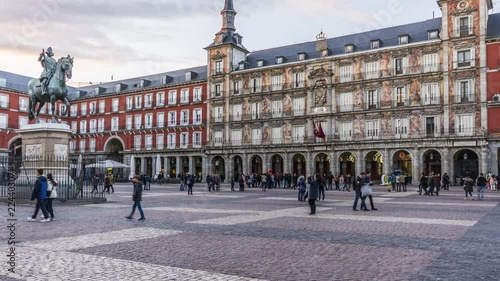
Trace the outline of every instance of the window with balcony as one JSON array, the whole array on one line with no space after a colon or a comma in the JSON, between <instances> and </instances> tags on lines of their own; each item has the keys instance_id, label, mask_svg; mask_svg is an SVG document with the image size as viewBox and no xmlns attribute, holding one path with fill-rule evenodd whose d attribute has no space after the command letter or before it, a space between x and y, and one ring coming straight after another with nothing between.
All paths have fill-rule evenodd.
<instances>
[{"instance_id":1,"label":"window with balcony","mask_svg":"<svg viewBox=\"0 0 500 281\"><path fill-rule=\"evenodd\" d=\"M147 94L143 97L145 97L144 103L144 107L147 108L152 108L153 106L153 95L151 94Z\"/></svg>"},{"instance_id":2,"label":"window with balcony","mask_svg":"<svg viewBox=\"0 0 500 281\"><path fill-rule=\"evenodd\" d=\"M425 105L436 105L440 103L439 90L439 86L436 82L432 84L424 84L423 87L423 95L422 104Z\"/></svg>"},{"instance_id":3,"label":"window with balcony","mask_svg":"<svg viewBox=\"0 0 500 281\"><path fill-rule=\"evenodd\" d=\"M456 66L460 68L461 67L470 67L471 65L471 60L472 56L471 50L464 50L460 51L457 51L457 57L456 55L457 61L457 62Z\"/></svg>"},{"instance_id":4,"label":"window with balcony","mask_svg":"<svg viewBox=\"0 0 500 281\"><path fill-rule=\"evenodd\" d=\"M81 103L80 110L81 108L81 116L86 116L87 114L87 103Z\"/></svg>"},{"instance_id":5,"label":"window with balcony","mask_svg":"<svg viewBox=\"0 0 500 281\"><path fill-rule=\"evenodd\" d=\"M198 88L194 88L193 101L194 102L201 102L202 100L202 88L200 87L196 87Z\"/></svg>"},{"instance_id":6,"label":"window with balcony","mask_svg":"<svg viewBox=\"0 0 500 281\"><path fill-rule=\"evenodd\" d=\"M165 120L164 115L166 115L162 112L158 113L157 114L157 126L155 127L160 128L161 128L165 127L164 120Z\"/></svg>"},{"instance_id":7,"label":"window with balcony","mask_svg":"<svg viewBox=\"0 0 500 281\"><path fill-rule=\"evenodd\" d=\"M366 130L365 133L367 139L378 139L379 137L380 125L379 120L368 120L370 121L366 121L365 130Z\"/></svg>"},{"instance_id":8,"label":"window with balcony","mask_svg":"<svg viewBox=\"0 0 500 281\"><path fill-rule=\"evenodd\" d=\"M353 126L352 122L340 122L339 125L338 130L340 139L345 141L350 140L352 140L353 132Z\"/></svg>"},{"instance_id":9,"label":"window with balcony","mask_svg":"<svg viewBox=\"0 0 500 281\"><path fill-rule=\"evenodd\" d=\"M234 146L240 146L242 143L242 130L240 129L233 129L231 133L231 144Z\"/></svg>"},{"instance_id":10,"label":"window with balcony","mask_svg":"<svg viewBox=\"0 0 500 281\"><path fill-rule=\"evenodd\" d=\"M80 152L83 153L86 151L86 141L85 139L81 139L80 142Z\"/></svg>"},{"instance_id":11,"label":"window with balcony","mask_svg":"<svg viewBox=\"0 0 500 281\"><path fill-rule=\"evenodd\" d=\"M189 89L182 89L181 92L181 103L186 104L184 103L189 103Z\"/></svg>"},{"instance_id":12,"label":"window with balcony","mask_svg":"<svg viewBox=\"0 0 500 281\"><path fill-rule=\"evenodd\" d=\"M379 78L379 62L370 62L365 64L365 79L375 79Z\"/></svg>"},{"instance_id":13,"label":"window with balcony","mask_svg":"<svg viewBox=\"0 0 500 281\"><path fill-rule=\"evenodd\" d=\"M455 129L457 136L470 136L474 135L474 114L466 114L462 115L458 115L456 116Z\"/></svg>"},{"instance_id":14,"label":"window with balcony","mask_svg":"<svg viewBox=\"0 0 500 281\"><path fill-rule=\"evenodd\" d=\"M271 76L271 90L274 91L279 91L283 89L283 82L282 84L283 76L281 75Z\"/></svg>"},{"instance_id":15,"label":"window with balcony","mask_svg":"<svg viewBox=\"0 0 500 281\"><path fill-rule=\"evenodd\" d=\"M127 117L126 115L126 130L132 130L133 126L133 117L132 115L128 115Z\"/></svg>"},{"instance_id":16,"label":"window with balcony","mask_svg":"<svg viewBox=\"0 0 500 281\"><path fill-rule=\"evenodd\" d=\"M353 94L350 92L346 93L340 93L339 98L339 111L342 112L348 112L353 111Z\"/></svg>"},{"instance_id":17,"label":"window with balcony","mask_svg":"<svg viewBox=\"0 0 500 281\"><path fill-rule=\"evenodd\" d=\"M296 116L303 116L305 113L305 98L294 98L293 101L293 115Z\"/></svg>"},{"instance_id":18,"label":"window with balcony","mask_svg":"<svg viewBox=\"0 0 500 281\"><path fill-rule=\"evenodd\" d=\"M276 64L282 64L284 62L284 58L282 57L276 57Z\"/></svg>"},{"instance_id":19,"label":"window with balcony","mask_svg":"<svg viewBox=\"0 0 500 281\"><path fill-rule=\"evenodd\" d=\"M378 107L378 94L377 90L369 90L367 93L367 103L368 109L377 109Z\"/></svg>"},{"instance_id":20,"label":"window with balcony","mask_svg":"<svg viewBox=\"0 0 500 281\"><path fill-rule=\"evenodd\" d=\"M341 66L339 70L339 81L340 83L351 82L353 79L353 66L351 65L347 66Z\"/></svg>"},{"instance_id":21,"label":"window with balcony","mask_svg":"<svg viewBox=\"0 0 500 281\"><path fill-rule=\"evenodd\" d=\"M174 91L169 91L168 102L169 105L175 105L177 102L177 91L173 90Z\"/></svg>"},{"instance_id":22,"label":"window with balcony","mask_svg":"<svg viewBox=\"0 0 500 281\"><path fill-rule=\"evenodd\" d=\"M111 130L114 131L118 131L119 129L119 117L113 117L111 121Z\"/></svg>"},{"instance_id":23,"label":"window with balcony","mask_svg":"<svg viewBox=\"0 0 500 281\"><path fill-rule=\"evenodd\" d=\"M232 110L232 121L241 121L242 119L242 105L240 104L236 105L233 105Z\"/></svg>"},{"instance_id":24,"label":"window with balcony","mask_svg":"<svg viewBox=\"0 0 500 281\"><path fill-rule=\"evenodd\" d=\"M472 102L473 100L473 85L472 81L468 80L464 81L458 81L457 84L457 93L455 96L455 102L460 103Z\"/></svg>"},{"instance_id":25,"label":"window with balcony","mask_svg":"<svg viewBox=\"0 0 500 281\"><path fill-rule=\"evenodd\" d=\"M156 137L156 142L157 150L163 150L164 148L164 135L162 134L158 134Z\"/></svg>"},{"instance_id":26,"label":"window with balcony","mask_svg":"<svg viewBox=\"0 0 500 281\"><path fill-rule=\"evenodd\" d=\"M251 104L251 115L252 113L251 119L253 120L257 120L261 119L262 113L261 108L261 104L257 102L255 102Z\"/></svg>"},{"instance_id":27,"label":"window with balcony","mask_svg":"<svg viewBox=\"0 0 500 281\"><path fill-rule=\"evenodd\" d=\"M135 128L136 130L143 129L142 124L142 115L140 114L136 115L135 116Z\"/></svg>"},{"instance_id":28,"label":"window with balcony","mask_svg":"<svg viewBox=\"0 0 500 281\"><path fill-rule=\"evenodd\" d=\"M305 85L305 73L303 72L298 72L293 74L293 82L294 88L303 88Z\"/></svg>"},{"instance_id":29,"label":"window with balcony","mask_svg":"<svg viewBox=\"0 0 500 281\"><path fill-rule=\"evenodd\" d=\"M153 145L153 136L151 135L146 135L145 138L145 147L147 150L151 150Z\"/></svg>"},{"instance_id":30,"label":"window with balcony","mask_svg":"<svg viewBox=\"0 0 500 281\"><path fill-rule=\"evenodd\" d=\"M77 117L77 113L78 107L77 105L71 105L70 112L70 116L73 117Z\"/></svg>"},{"instance_id":31,"label":"window with balcony","mask_svg":"<svg viewBox=\"0 0 500 281\"><path fill-rule=\"evenodd\" d=\"M165 93L163 92L158 92L156 95L156 105L157 107L161 107L165 106Z\"/></svg>"},{"instance_id":32,"label":"window with balcony","mask_svg":"<svg viewBox=\"0 0 500 281\"><path fill-rule=\"evenodd\" d=\"M262 90L262 79L260 76L259 78L255 78L251 79L250 84L251 89L251 93L260 93Z\"/></svg>"},{"instance_id":33,"label":"window with balcony","mask_svg":"<svg viewBox=\"0 0 500 281\"><path fill-rule=\"evenodd\" d=\"M397 75L401 75L406 74L406 72L408 65L408 59L406 58L396 58L394 61L394 74Z\"/></svg>"},{"instance_id":34,"label":"window with balcony","mask_svg":"<svg viewBox=\"0 0 500 281\"><path fill-rule=\"evenodd\" d=\"M89 104L89 114L91 115L95 115L97 112L97 102L92 102L90 103Z\"/></svg>"},{"instance_id":35,"label":"window with balcony","mask_svg":"<svg viewBox=\"0 0 500 281\"><path fill-rule=\"evenodd\" d=\"M86 120L82 120L81 122L80 120L80 134L86 134L87 132L87 124Z\"/></svg>"},{"instance_id":36,"label":"window with balcony","mask_svg":"<svg viewBox=\"0 0 500 281\"><path fill-rule=\"evenodd\" d=\"M216 131L215 133L214 131L213 142L215 146L222 146L223 142L223 132L221 131Z\"/></svg>"},{"instance_id":37,"label":"window with balcony","mask_svg":"<svg viewBox=\"0 0 500 281\"><path fill-rule=\"evenodd\" d=\"M423 63L424 71L425 73L434 72L438 71L439 67L438 54L425 54L422 59Z\"/></svg>"},{"instance_id":38,"label":"window with balcony","mask_svg":"<svg viewBox=\"0 0 500 281\"><path fill-rule=\"evenodd\" d=\"M394 99L395 104L393 104L397 107L402 107L406 105L406 99L407 101L406 92L406 88L404 87L397 87L395 91L395 101Z\"/></svg>"},{"instance_id":39,"label":"window with balcony","mask_svg":"<svg viewBox=\"0 0 500 281\"><path fill-rule=\"evenodd\" d=\"M215 84L214 87L214 97L220 97L222 96L223 86L222 84Z\"/></svg>"},{"instance_id":40,"label":"window with balcony","mask_svg":"<svg viewBox=\"0 0 500 281\"><path fill-rule=\"evenodd\" d=\"M274 118L278 118L283 116L283 102L280 100L276 101L273 101L272 104L272 117Z\"/></svg>"},{"instance_id":41,"label":"window with balcony","mask_svg":"<svg viewBox=\"0 0 500 281\"><path fill-rule=\"evenodd\" d=\"M251 136L252 145L260 145L261 143L262 137L262 133L261 129L253 129L252 128L251 133L252 131Z\"/></svg>"},{"instance_id":42,"label":"window with balcony","mask_svg":"<svg viewBox=\"0 0 500 281\"><path fill-rule=\"evenodd\" d=\"M21 116L20 116L18 121L19 123L19 128L21 128L23 126L28 125L29 121L27 117Z\"/></svg>"},{"instance_id":43,"label":"window with balcony","mask_svg":"<svg viewBox=\"0 0 500 281\"><path fill-rule=\"evenodd\" d=\"M59 107L59 114L62 115L63 115L64 112L65 114L66 109L66 105L62 104L60 104Z\"/></svg>"},{"instance_id":44,"label":"window with balcony","mask_svg":"<svg viewBox=\"0 0 500 281\"><path fill-rule=\"evenodd\" d=\"M141 109L142 107L142 95L137 95L136 97L135 95L135 99L134 108L137 109Z\"/></svg>"},{"instance_id":45,"label":"window with balcony","mask_svg":"<svg viewBox=\"0 0 500 281\"><path fill-rule=\"evenodd\" d=\"M101 119L98 119L98 132L100 132L100 133L105 131L105 121L102 117Z\"/></svg>"},{"instance_id":46,"label":"window with balcony","mask_svg":"<svg viewBox=\"0 0 500 281\"><path fill-rule=\"evenodd\" d=\"M189 144L189 133L181 133L180 138L180 148L184 148L184 149L188 148Z\"/></svg>"},{"instance_id":47,"label":"window with balcony","mask_svg":"<svg viewBox=\"0 0 500 281\"><path fill-rule=\"evenodd\" d=\"M189 125L189 110L182 110L181 113L181 117L180 124L181 126L185 126Z\"/></svg>"},{"instance_id":48,"label":"window with balcony","mask_svg":"<svg viewBox=\"0 0 500 281\"><path fill-rule=\"evenodd\" d=\"M223 122L223 107L221 106L216 106L218 107L214 107L214 122L217 123Z\"/></svg>"},{"instance_id":49,"label":"window with balcony","mask_svg":"<svg viewBox=\"0 0 500 281\"><path fill-rule=\"evenodd\" d=\"M473 24L473 16L471 15L472 16L459 17L455 18L455 36L458 37L466 37L474 35Z\"/></svg>"},{"instance_id":50,"label":"window with balcony","mask_svg":"<svg viewBox=\"0 0 500 281\"><path fill-rule=\"evenodd\" d=\"M19 110L23 112L27 112L28 110L28 105L29 99L25 98L20 98L19 101Z\"/></svg>"},{"instance_id":51,"label":"window with balcony","mask_svg":"<svg viewBox=\"0 0 500 281\"><path fill-rule=\"evenodd\" d=\"M150 129L153 128L153 114L151 113L149 113L145 115L145 127L146 129Z\"/></svg>"},{"instance_id":52,"label":"window with balcony","mask_svg":"<svg viewBox=\"0 0 500 281\"><path fill-rule=\"evenodd\" d=\"M119 111L119 99L113 99L112 102L112 112L116 113L117 112Z\"/></svg>"},{"instance_id":53,"label":"window with balcony","mask_svg":"<svg viewBox=\"0 0 500 281\"><path fill-rule=\"evenodd\" d=\"M3 108L9 108L9 96L7 95L0 95L0 107Z\"/></svg>"},{"instance_id":54,"label":"window with balcony","mask_svg":"<svg viewBox=\"0 0 500 281\"><path fill-rule=\"evenodd\" d=\"M75 152L76 142L77 141L72 140L70 141L69 142L69 147L70 153L74 153Z\"/></svg>"},{"instance_id":55,"label":"window with balcony","mask_svg":"<svg viewBox=\"0 0 500 281\"><path fill-rule=\"evenodd\" d=\"M272 128L271 133L271 140L272 144L281 144L283 141L282 128L280 127L274 127L276 128Z\"/></svg>"},{"instance_id":56,"label":"window with balcony","mask_svg":"<svg viewBox=\"0 0 500 281\"><path fill-rule=\"evenodd\" d=\"M89 149L91 153L94 153L96 150L96 139L90 139L89 142Z\"/></svg>"},{"instance_id":57,"label":"window with balcony","mask_svg":"<svg viewBox=\"0 0 500 281\"><path fill-rule=\"evenodd\" d=\"M202 109L194 109L193 112L193 125L201 125L202 123Z\"/></svg>"},{"instance_id":58,"label":"window with balcony","mask_svg":"<svg viewBox=\"0 0 500 281\"><path fill-rule=\"evenodd\" d=\"M96 119L92 119L91 121L90 119L89 126L89 132L92 133L97 133L97 121Z\"/></svg>"},{"instance_id":59,"label":"window with balcony","mask_svg":"<svg viewBox=\"0 0 500 281\"><path fill-rule=\"evenodd\" d=\"M233 95L239 95L241 92L241 81L233 81Z\"/></svg>"},{"instance_id":60,"label":"window with balcony","mask_svg":"<svg viewBox=\"0 0 500 281\"><path fill-rule=\"evenodd\" d=\"M175 149L176 147L176 134L168 134L167 144L167 148L170 149Z\"/></svg>"},{"instance_id":61,"label":"window with balcony","mask_svg":"<svg viewBox=\"0 0 500 281\"><path fill-rule=\"evenodd\" d=\"M201 132L194 132L193 135L193 147L196 148L200 148L202 146L202 142L201 140L202 136Z\"/></svg>"},{"instance_id":62,"label":"window with balcony","mask_svg":"<svg viewBox=\"0 0 500 281\"><path fill-rule=\"evenodd\" d=\"M399 138L406 138L408 137L409 127L409 119L405 118L401 119L395 119L394 122L394 132L396 137Z\"/></svg>"},{"instance_id":63,"label":"window with balcony","mask_svg":"<svg viewBox=\"0 0 500 281\"><path fill-rule=\"evenodd\" d=\"M168 126L172 127L177 125L177 119L176 121L177 113L174 111L168 113Z\"/></svg>"},{"instance_id":64,"label":"window with balcony","mask_svg":"<svg viewBox=\"0 0 500 281\"><path fill-rule=\"evenodd\" d=\"M425 132L427 137L432 137L436 136L438 132L437 128L439 123L437 122L437 118L435 117L426 117L425 120Z\"/></svg>"},{"instance_id":65,"label":"window with balcony","mask_svg":"<svg viewBox=\"0 0 500 281\"><path fill-rule=\"evenodd\" d=\"M142 139L140 135L139 136L135 136L134 139L134 146L135 150L141 150L142 143Z\"/></svg>"},{"instance_id":66,"label":"window with balcony","mask_svg":"<svg viewBox=\"0 0 500 281\"><path fill-rule=\"evenodd\" d=\"M105 112L105 100L101 100L100 102L99 100L99 114L104 114Z\"/></svg>"},{"instance_id":67,"label":"window with balcony","mask_svg":"<svg viewBox=\"0 0 500 281\"><path fill-rule=\"evenodd\" d=\"M294 126L292 129L292 133L293 143L304 143L305 135L305 130L304 126Z\"/></svg>"},{"instance_id":68,"label":"window with balcony","mask_svg":"<svg viewBox=\"0 0 500 281\"><path fill-rule=\"evenodd\" d=\"M134 106L133 102L133 98L134 97L130 96L126 98L126 110L129 111L133 110Z\"/></svg>"},{"instance_id":69,"label":"window with balcony","mask_svg":"<svg viewBox=\"0 0 500 281\"><path fill-rule=\"evenodd\" d=\"M215 65L214 63L215 68L214 70L216 75L220 74L223 74L223 61L221 60L217 61L215 61Z\"/></svg>"}]
</instances>

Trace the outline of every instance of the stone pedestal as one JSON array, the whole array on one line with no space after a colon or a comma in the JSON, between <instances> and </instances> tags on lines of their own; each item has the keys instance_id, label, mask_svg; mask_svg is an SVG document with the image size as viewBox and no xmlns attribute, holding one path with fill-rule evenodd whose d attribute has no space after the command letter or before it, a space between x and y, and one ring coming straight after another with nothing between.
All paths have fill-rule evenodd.
<instances>
[{"instance_id":1,"label":"stone pedestal","mask_svg":"<svg viewBox=\"0 0 500 281\"><path fill-rule=\"evenodd\" d=\"M37 169L43 169L45 174L52 173L55 179L67 186L71 187L74 183L69 177L69 138L72 132L69 126L64 124L43 123L45 124L31 124L23 126L16 132L20 134L22 141L22 159L17 160L20 173L15 183L18 196L26 197L30 197L31 191L37 176Z\"/></svg>"}]
</instances>

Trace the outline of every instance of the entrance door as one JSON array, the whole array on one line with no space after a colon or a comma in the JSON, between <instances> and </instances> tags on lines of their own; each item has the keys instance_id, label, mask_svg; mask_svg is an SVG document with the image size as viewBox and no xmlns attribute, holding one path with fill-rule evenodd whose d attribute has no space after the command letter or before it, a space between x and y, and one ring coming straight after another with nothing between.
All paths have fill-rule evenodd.
<instances>
[{"instance_id":1,"label":"entrance door","mask_svg":"<svg viewBox=\"0 0 500 281\"><path fill-rule=\"evenodd\" d=\"M426 120L426 133L427 137L431 137L434 136L435 132L435 118L433 117L427 117Z\"/></svg>"}]
</instances>

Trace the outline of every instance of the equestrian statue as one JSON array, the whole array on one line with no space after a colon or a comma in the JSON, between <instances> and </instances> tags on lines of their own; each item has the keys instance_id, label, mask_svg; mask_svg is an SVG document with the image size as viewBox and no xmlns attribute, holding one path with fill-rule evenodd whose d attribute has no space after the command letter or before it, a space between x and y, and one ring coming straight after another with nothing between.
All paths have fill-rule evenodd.
<instances>
[{"instance_id":1,"label":"equestrian statue","mask_svg":"<svg viewBox=\"0 0 500 281\"><path fill-rule=\"evenodd\" d=\"M66 116L68 112L70 105L68 98L68 90L66 84L66 78L70 80L72 76L73 58L69 55L66 57L61 57L57 62L52 58L54 55L50 46L47 51L43 50L38 59L44 69L39 79L31 79L28 84L29 104L28 116L30 121L34 119L39 123L39 114L44 105L49 102L51 103L51 123L57 123L55 116L56 101L62 101L65 105L65 109L61 112L61 116Z\"/></svg>"}]
</instances>

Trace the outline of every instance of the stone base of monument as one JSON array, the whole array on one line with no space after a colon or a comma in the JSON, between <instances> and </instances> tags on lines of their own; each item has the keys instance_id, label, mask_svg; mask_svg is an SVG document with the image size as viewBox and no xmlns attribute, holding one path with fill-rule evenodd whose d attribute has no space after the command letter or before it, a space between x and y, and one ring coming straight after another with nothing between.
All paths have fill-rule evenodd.
<instances>
[{"instance_id":1,"label":"stone base of monument","mask_svg":"<svg viewBox=\"0 0 500 281\"><path fill-rule=\"evenodd\" d=\"M37 169L43 169L44 175L51 173L58 184L57 192L58 196L57 201L67 202L74 201L85 203L89 203L106 202L106 198L87 198L83 196L82 189L78 184L71 176L71 169L69 159L69 138L72 132L69 126L65 124L46 123L42 124L32 124L23 126L17 131L20 135L22 140L22 159L16 160L20 163L12 163L17 173L17 177L14 183L16 192L16 202L29 200L37 178Z\"/></svg>"}]
</instances>

